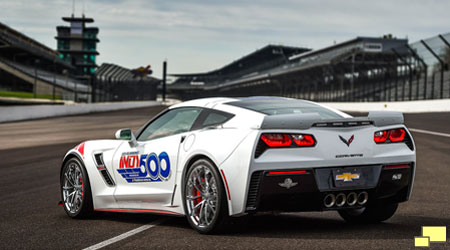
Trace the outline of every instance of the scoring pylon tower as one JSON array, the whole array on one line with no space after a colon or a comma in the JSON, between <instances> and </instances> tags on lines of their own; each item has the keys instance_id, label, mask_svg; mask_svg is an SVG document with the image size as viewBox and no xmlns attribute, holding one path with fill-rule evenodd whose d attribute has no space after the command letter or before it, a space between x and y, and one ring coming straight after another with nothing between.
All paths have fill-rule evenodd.
<instances>
[{"instance_id":1,"label":"scoring pylon tower","mask_svg":"<svg viewBox=\"0 0 450 250\"><path fill-rule=\"evenodd\" d=\"M86 17L85 18L84 14L80 17L75 17L73 13L71 17L63 17L62 20L69 23L71 26L57 26L57 35L55 38L57 41L57 48L60 58L71 64L76 68L74 73L77 78L81 80L87 80L90 76L94 74L97 66L96 62L96 58L99 54L97 51L97 44L99 40L97 37L99 31L98 27L86 27L86 23L93 23L95 19Z\"/></svg>"}]
</instances>

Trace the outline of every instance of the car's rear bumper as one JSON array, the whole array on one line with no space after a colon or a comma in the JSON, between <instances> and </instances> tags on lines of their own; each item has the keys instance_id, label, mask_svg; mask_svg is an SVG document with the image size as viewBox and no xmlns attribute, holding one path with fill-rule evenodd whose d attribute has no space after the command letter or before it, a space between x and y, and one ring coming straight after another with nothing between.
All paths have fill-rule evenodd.
<instances>
[{"instance_id":1,"label":"car's rear bumper","mask_svg":"<svg viewBox=\"0 0 450 250\"><path fill-rule=\"evenodd\" d=\"M406 163L399 163L356 166L341 167L319 168L276 170L262 170L253 172L250 180L245 207L245 212L249 213L261 211L319 211L361 207L376 203L398 203L408 200L412 187L415 165L413 161ZM330 194L335 197L340 194L344 194L346 198L351 193L355 193L357 196L364 192L368 194L367 202L354 202L344 202L343 206L325 204L324 200L326 196ZM357 170L362 177L345 183L335 181L336 171L341 171L350 173ZM393 168L386 168L390 166Z\"/></svg>"}]
</instances>

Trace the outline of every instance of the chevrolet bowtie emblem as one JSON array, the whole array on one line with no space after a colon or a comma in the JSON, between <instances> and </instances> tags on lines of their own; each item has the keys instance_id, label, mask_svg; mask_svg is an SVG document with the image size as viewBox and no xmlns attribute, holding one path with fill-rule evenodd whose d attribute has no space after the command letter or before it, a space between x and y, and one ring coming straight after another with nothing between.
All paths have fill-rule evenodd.
<instances>
[{"instance_id":1,"label":"chevrolet bowtie emblem","mask_svg":"<svg viewBox=\"0 0 450 250\"><path fill-rule=\"evenodd\" d=\"M354 135L353 135L347 140L341 136L339 134L339 137L343 143L344 142L349 148L350 143L351 144L354 139Z\"/></svg>"},{"instance_id":2,"label":"chevrolet bowtie emblem","mask_svg":"<svg viewBox=\"0 0 450 250\"><path fill-rule=\"evenodd\" d=\"M298 185L298 182L293 182L291 178L286 178L283 183L279 183L278 185L287 189L291 189L290 188L295 186Z\"/></svg>"},{"instance_id":3,"label":"chevrolet bowtie emblem","mask_svg":"<svg viewBox=\"0 0 450 250\"><path fill-rule=\"evenodd\" d=\"M358 174L346 173L344 173L340 175L336 175L336 180L343 180L345 182L350 182L354 180L356 180L360 178L360 175Z\"/></svg>"}]
</instances>

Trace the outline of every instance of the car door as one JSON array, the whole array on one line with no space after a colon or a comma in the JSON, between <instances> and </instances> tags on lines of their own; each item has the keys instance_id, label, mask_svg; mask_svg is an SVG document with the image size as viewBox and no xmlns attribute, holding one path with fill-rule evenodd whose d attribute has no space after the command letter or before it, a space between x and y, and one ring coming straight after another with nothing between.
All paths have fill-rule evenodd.
<instances>
[{"instance_id":1,"label":"car door","mask_svg":"<svg viewBox=\"0 0 450 250\"><path fill-rule=\"evenodd\" d=\"M179 150L182 139L191 129L202 110L201 108L193 107L185 107L168 110L164 113L147 125L137 137L137 145L131 146L129 142L124 142L117 151L114 157L114 172L117 182L115 193L115 198L120 208L153 208L156 204L164 206L170 205L176 181L175 179L176 175Z\"/></svg>"}]
</instances>

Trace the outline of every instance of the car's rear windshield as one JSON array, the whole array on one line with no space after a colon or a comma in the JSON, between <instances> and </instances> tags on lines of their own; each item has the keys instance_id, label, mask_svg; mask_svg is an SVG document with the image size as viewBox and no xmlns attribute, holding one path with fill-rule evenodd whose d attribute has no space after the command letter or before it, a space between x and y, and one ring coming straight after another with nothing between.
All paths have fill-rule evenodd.
<instances>
[{"instance_id":1,"label":"car's rear windshield","mask_svg":"<svg viewBox=\"0 0 450 250\"><path fill-rule=\"evenodd\" d=\"M309 102L300 100L290 99L271 99L267 99L249 100L235 101L226 103L226 104L235 106L259 112L269 115L289 114L302 113L315 113L319 114L323 118L342 118L342 116L337 113L316 104Z\"/></svg>"}]
</instances>

